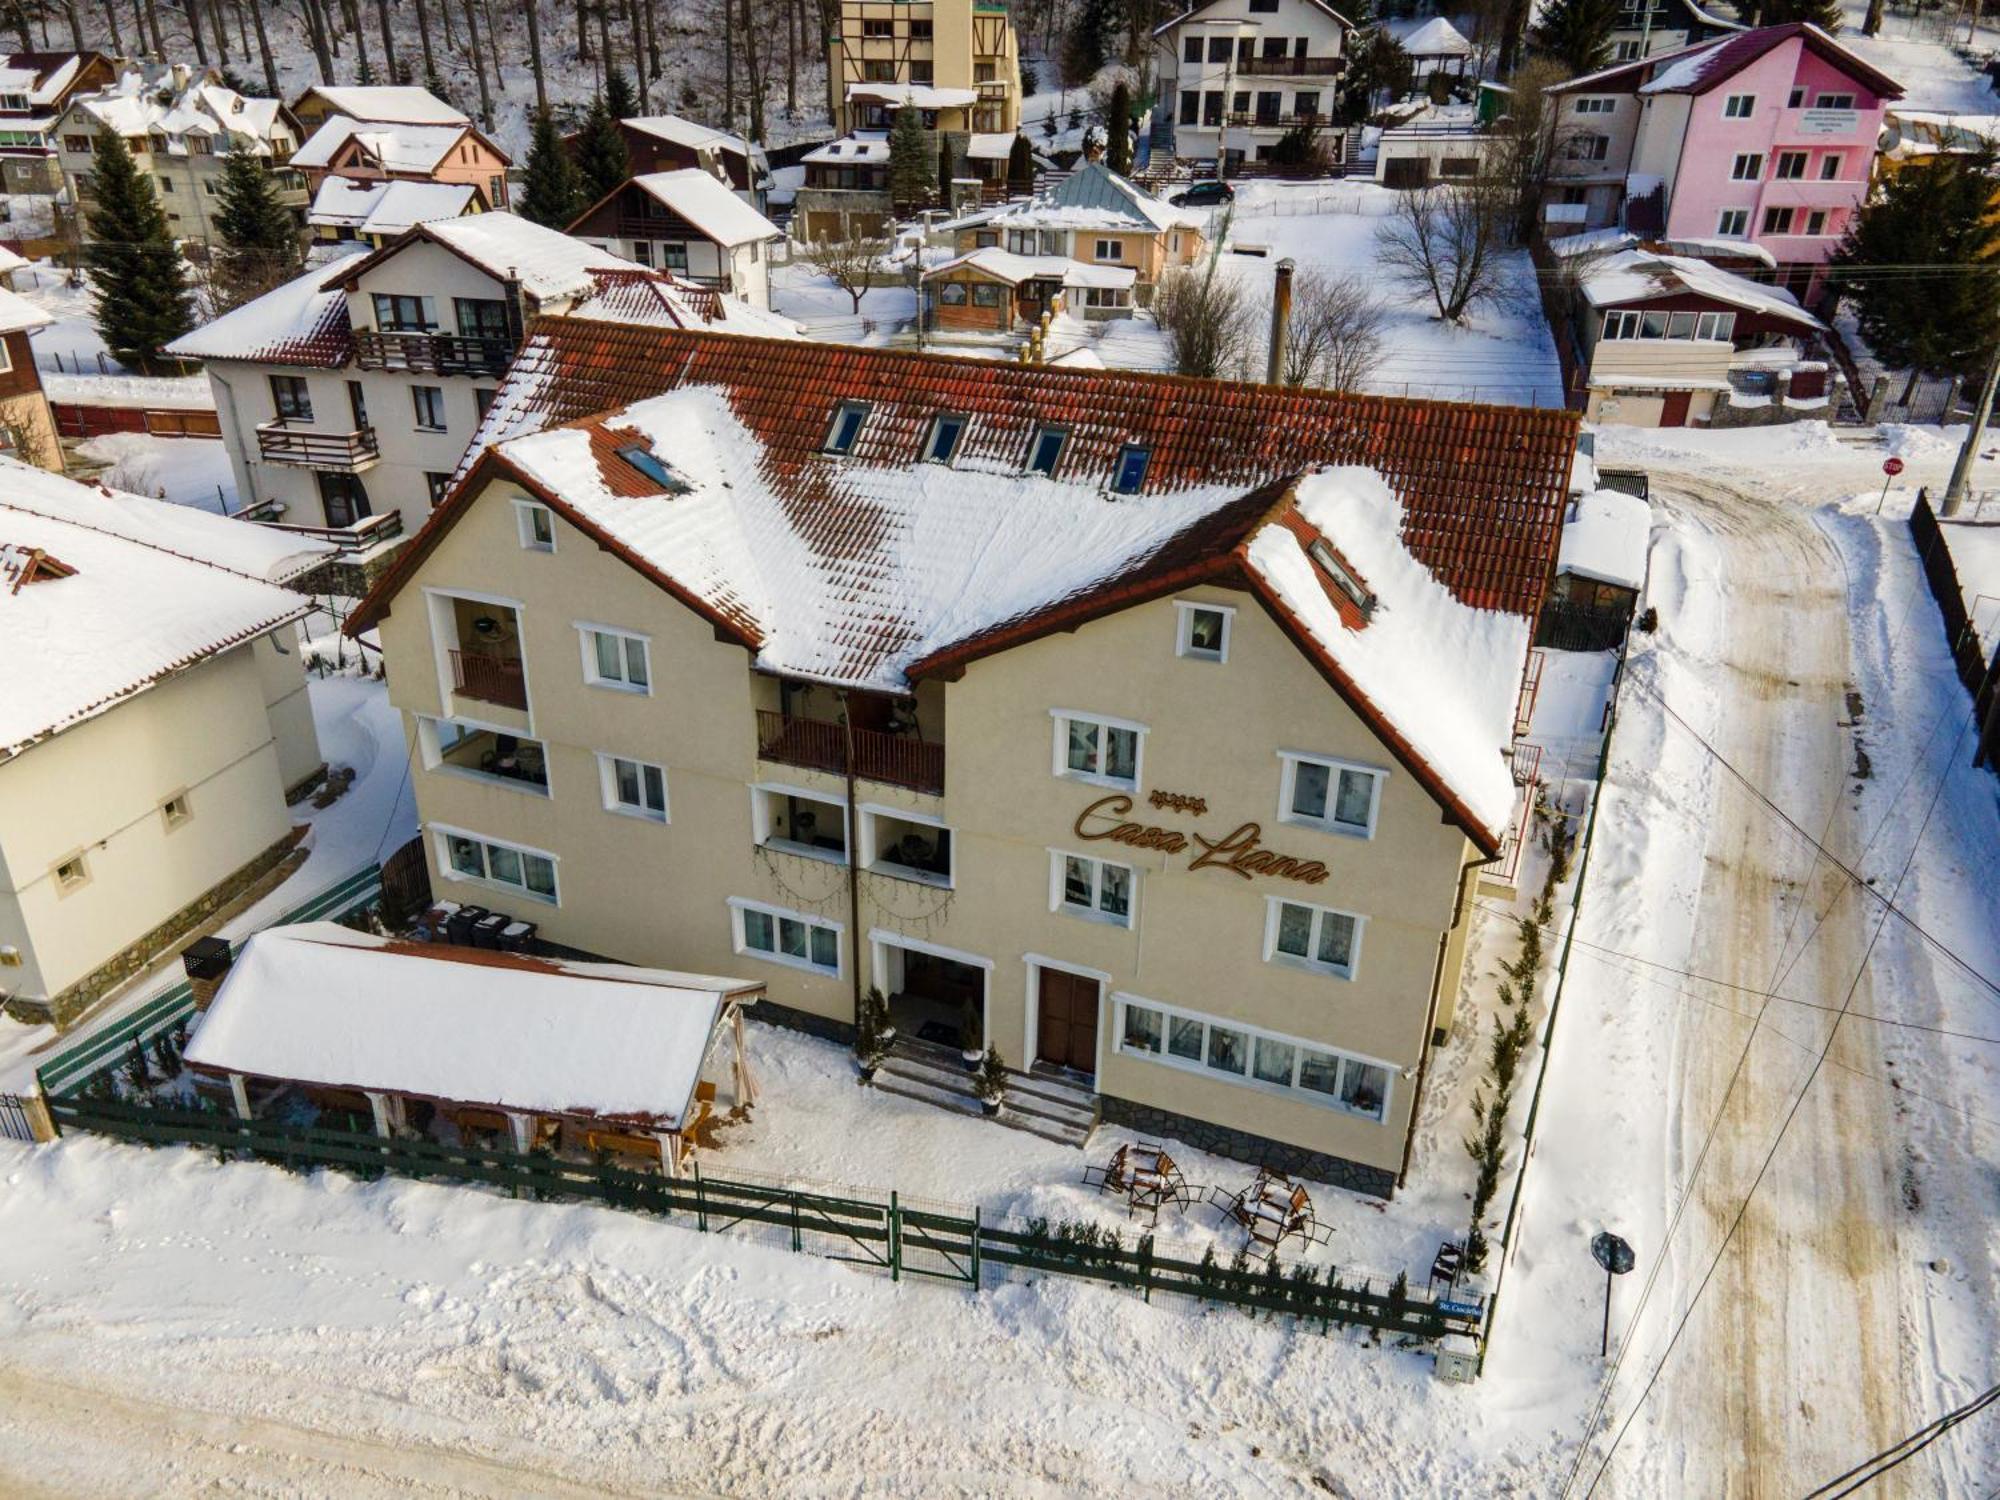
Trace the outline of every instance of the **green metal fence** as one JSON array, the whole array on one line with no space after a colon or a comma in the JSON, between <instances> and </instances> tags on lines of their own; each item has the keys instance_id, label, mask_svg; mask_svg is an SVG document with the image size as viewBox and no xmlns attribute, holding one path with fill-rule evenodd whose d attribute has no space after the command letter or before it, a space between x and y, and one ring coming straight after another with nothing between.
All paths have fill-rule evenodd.
<instances>
[{"instance_id":1,"label":"green metal fence","mask_svg":"<svg viewBox=\"0 0 2000 1500\"><path fill-rule=\"evenodd\" d=\"M1159 1256L1149 1235L1133 1244L1031 1224L1002 1227L981 1215L913 1208L892 1191L885 1202L855 1193L832 1194L694 1174L676 1179L643 1169L493 1148L238 1119L231 1114L70 1094L49 1099L58 1129L86 1129L133 1141L213 1149L220 1158L259 1159L299 1171L328 1166L368 1178L384 1174L489 1185L530 1200L587 1202L672 1219L703 1232L740 1231L770 1244L887 1271L894 1280L916 1275L981 1288L998 1272L1059 1275L1127 1288L1146 1298L1166 1294L1334 1327L1359 1326L1420 1339L1482 1332L1483 1311L1364 1276L1344 1282L1337 1269L1272 1261L1244 1266Z\"/></svg>"},{"instance_id":2,"label":"green metal fence","mask_svg":"<svg viewBox=\"0 0 2000 1500\"><path fill-rule=\"evenodd\" d=\"M76 1090L97 1070L120 1059L135 1039L142 1044L177 1025L195 1009L190 985L183 980L129 1013L71 1043L36 1070L43 1092L52 1098ZM372 904L381 896L381 868L372 863L278 917L272 926L337 918Z\"/></svg>"}]
</instances>

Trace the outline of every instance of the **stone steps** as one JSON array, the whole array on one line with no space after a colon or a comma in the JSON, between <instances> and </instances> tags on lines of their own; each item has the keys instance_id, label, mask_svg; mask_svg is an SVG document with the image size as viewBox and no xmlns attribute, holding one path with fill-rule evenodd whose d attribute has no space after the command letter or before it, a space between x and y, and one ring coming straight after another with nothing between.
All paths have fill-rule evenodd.
<instances>
[{"instance_id":1,"label":"stone steps","mask_svg":"<svg viewBox=\"0 0 2000 1500\"><path fill-rule=\"evenodd\" d=\"M1095 1129L1099 1118L1096 1098L1087 1085L1039 1071L1027 1073L1011 1070L998 1122L1062 1144L1084 1147ZM980 1115L984 1110L972 1088L972 1078L955 1049L899 1035L875 1074L874 1085L884 1091L931 1104L954 1113Z\"/></svg>"}]
</instances>

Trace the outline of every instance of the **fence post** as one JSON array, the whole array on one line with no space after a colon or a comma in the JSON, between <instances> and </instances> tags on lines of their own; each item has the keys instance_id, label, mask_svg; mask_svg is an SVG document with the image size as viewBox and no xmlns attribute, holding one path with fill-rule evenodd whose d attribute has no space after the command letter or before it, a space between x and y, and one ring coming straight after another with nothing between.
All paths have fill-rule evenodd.
<instances>
[{"instance_id":1,"label":"fence post","mask_svg":"<svg viewBox=\"0 0 2000 1500\"><path fill-rule=\"evenodd\" d=\"M971 1282L976 1293L981 1289L981 1208L977 1205L973 1205L970 1256Z\"/></svg>"},{"instance_id":2,"label":"fence post","mask_svg":"<svg viewBox=\"0 0 2000 1500\"><path fill-rule=\"evenodd\" d=\"M796 1190L788 1190L793 1251L798 1254L802 1249L802 1239L800 1226L798 1194Z\"/></svg>"},{"instance_id":3,"label":"fence post","mask_svg":"<svg viewBox=\"0 0 2000 1500\"><path fill-rule=\"evenodd\" d=\"M698 1158L693 1165L698 1230L705 1233L708 1227L706 1220L705 1196L699 1161Z\"/></svg>"},{"instance_id":4,"label":"fence post","mask_svg":"<svg viewBox=\"0 0 2000 1500\"><path fill-rule=\"evenodd\" d=\"M901 1216L897 1192L892 1189L890 1197L888 1229L888 1249L892 1281L900 1281L902 1249L901 1238Z\"/></svg>"},{"instance_id":5,"label":"fence post","mask_svg":"<svg viewBox=\"0 0 2000 1500\"><path fill-rule=\"evenodd\" d=\"M1138 1246L1140 1282L1143 1302L1150 1303L1151 1271L1153 1256L1153 1236L1149 1234L1142 1238Z\"/></svg>"}]
</instances>

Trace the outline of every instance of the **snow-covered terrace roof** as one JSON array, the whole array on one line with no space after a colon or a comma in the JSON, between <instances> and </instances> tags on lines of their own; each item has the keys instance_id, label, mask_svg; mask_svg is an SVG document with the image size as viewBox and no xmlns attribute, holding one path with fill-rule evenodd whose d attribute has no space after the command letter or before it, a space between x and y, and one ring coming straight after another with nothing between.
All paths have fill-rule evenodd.
<instances>
[{"instance_id":1,"label":"snow-covered terrace roof","mask_svg":"<svg viewBox=\"0 0 2000 1500\"><path fill-rule=\"evenodd\" d=\"M1651 526L1650 506L1644 499L1621 491L1599 490L1580 495L1572 502L1563 530L1557 571L1637 591L1644 586Z\"/></svg>"},{"instance_id":2,"label":"snow-covered terrace roof","mask_svg":"<svg viewBox=\"0 0 2000 1500\"><path fill-rule=\"evenodd\" d=\"M1720 238L1643 236L1626 230L1606 228L1551 239L1547 242L1549 251L1559 259L1644 247L1663 253L1710 261L1749 260L1776 267L1775 255L1767 248L1749 240Z\"/></svg>"},{"instance_id":3,"label":"snow-covered terrace roof","mask_svg":"<svg viewBox=\"0 0 2000 1500\"><path fill-rule=\"evenodd\" d=\"M833 140L801 157L802 163L823 164L827 163L862 164L885 163L889 160L889 148L886 139L866 137L846 136Z\"/></svg>"},{"instance_id":4,"label":"snow-covered terrace roof","mask_svg":"<svg viewBox=\"0 0 2000 1500\"><path fill-rule=\"evenodd\" d=\"M751 148L742 137L672 114L625 118L621 123L629 128L693 150L716 149L747 156L751 153Z\"/></svg>"},{"instance_id":5,"label":"snow-covered terrace roof","mask_svg":"<svg viewBox=\"0 0 2000 1500\"><path fill-rule=\"evenodd\" d=\"M422 222L460 217L479 194L473 185L403 180L363 180L332 176L321 181L306 220L314 226L353 227L362 235L395 236Z\"/></svg>"},{"instance_id":6,"label":"snow-covered terrace roof","mask_svg":"<svg viewBox=\"0 0 2000 1500\"><path fill-rule=\"evenodd\" d=\"M469 124L469 116L421 88L409 86L317 85L306 92L322 99L336 112L357 120L409 124Z\"/></svg>"},{"instance_id":7,"label":"snow-covered terrace roof","mask_svg":"<svg viewBox=\"0 0 2000 1500\"><path fill-rule=\"evenodd\" d=\"M965 155L972 160L1009 160L1015 135L1008 132L974 132L969 135Z\"/></svg>"},{"instance_id":8,"label":"snow-covered terrace roof","mask_svg":"<svg viewBox=\"0 0 2000 1500\"><path fill-rule=\"evenodd\" d=\"M1615 306L1688 293L1787 322L1805 330L1822 331L1825 325L1802 308L1791 293L1721 269L1704 260L1659 254L1636 249L1616 252L1595 263L1586 263L1578 279L1586 298L1593 307Z\"/></svg>"},{"instance_id":9,"label":"snow-covered terrace roof","mask_svg":"<svg viewBox=\"0 0 2000 1500\"><path fill-rule=\"evenodd\" d=\"M1070 286L1120 289L1129 288L1136 282L1137 272L1133 267L1096 266L1061 256L1029 256L1017 254L998 247L983 247L926 270L924 279L928 280L953 269L969 267L986 273L1013 286L1031 280L1054 280Z\"/></svg>"},{"instance_id":10,"label":"snow-covered terrace roof","mask_svg":"<svg viewBox=\"0 0 2000 1500\"><path fill-rule=\"evenodd\" d=\"M874 82L858 82L847 85L848 102L863 102L913 106L919 109L969 108L977 101L977 90L946 88L914 83Z\"/></svg>"},{"instance_id":11,"label":"snow-covered terrace roof","mask_svg":"<svg viewBox=\"0 0 2000 1500\"><path fill-rule=\"evenodd\" d=\"M334 550L327 545L236 520L82 484L0 457L0 638L23 648L0 651L0 760L104 711L177 672L304 615L310 600L277 584Z\"/></svg>"},{"instance_id":12,"label":"snow-covered terrace roof","mask_svg":"<svg viewBox=\"0 0 2000 1500\"><path fill-rule=\"evenodd\" d=\"M0 333L20 332L50 325L55 321L55 317L44 309L12 291L0 287Z\"/></svg>"},{"instance_id":13,"label":"snow-covered terrace roof","mask_svg":"<svg viewBox=\"0 0 2000 1500\"><path fill-rule=\"evenodd\" d=\"M764 990L759 982L600 963L564 962L395 939L323 922L266 929L249 938L187 1046L186 1061L205 1070L473 1104L526 1113L584 1116L667 1132L687 1121L711 1041L729 1006L754 1004Z\"/></svg>"},{"instance_id":14,"label":"snow-covered terrace roof","mask_svg":"<svg viewBox=\"0 0 2000 1500\"><path fill-rule=\"evenodd\" d=\"M1472 57L1478 49L1443 16L1437 16L1424 23L1402 40L1403 51L1411 57Z\"/></svg>"},{"instance_id":15,"label":"snow-covered terrace roof","mask_svg":"<svg viewBox=\"0 0 2000 1500\"><path fill-rule=\"evenodd\" d=\"M354 349L346 300L339 283L363 257L364 246L358 246L171 342L166 351L182 358L236 360L336 369L350 362Z\"/></svg>"},{"instance_id":16,"label":"snow-covered terrace roof","mask_svg":"<svg viewBox=\"0 0 2000 1500\"><path fill-rule=\"evenodd\" d=\"M501 395L516 433L480 459L357 613L350 628L365 629L492 477L519 483L778 672L891 693L1032 637L1201 581L1224 581L1262 594L1331 683L1478 842L1492 844L1512 802L1502 758L1529 627L1552 567L1576 425L1573 414L1216 385L1134 373L1038 368L906 353L662 331L588 330L545 318L535 332L550 342L531 381L518 361ZM1324 536L1383 602L1370 618L1341 603L1307 550ZM1055 479L1021 473L1021 454L1035 425L1053 420L1071 433ZM946 408L972 418L952 466L920 462L924 432ZM863 401L870 413L852 455L833 459L818 450L841 400ZM1108 476L1126 442L1147 443L1151 458L1139 496L1110 495ZM643 445L687 486L670 495L618 453ZM648 387L578 420L574 405ZM1321 470L1341 471L1325 490L1294 480ZM1422 635L1441 643L1428 664L1413 664ZM1321 584L1305 589L1281 542Z\"/></svg>"},{"instance_id":17,"label":"snow-covered terrace roof","mask_svg":"<svg viewBox=\"0 0 2000 1500\"><path fill-rule=\"evenodd\" d=\"M297 168L328 168L350 140L385 171L423 173L434 171L472 128L462 124L428 125L358 122L341 115L328 119L294 155L290 164Z\"/></svg>"},{"instance_id":18,"label":"snow-covered terrace roof","mask_svg":"<svg viewBox=\"0 0 2000 1500\"><path fill-rule=\"evenodd\" d=\"M1150 232L1195 226L1205 222L1200 214L1178 210L1109 170L1102 162L1088 163L1048 193L990 215L985 222L1010 227L1109 229L1138 228Z\"/></svg>"},{"instance_id":19,"label":"snow-covered terrace roof","mask_svg":"<svg viewBox=\"0 0 2000 1500\"><path fill-rule=\"evenodd\" d=\"M710 240L727 248L779 238L783 232L715 176L694 167L673 171L640 175L630 179L629 185L639 189L691 224Z\"/></svg>"}]
</instances>

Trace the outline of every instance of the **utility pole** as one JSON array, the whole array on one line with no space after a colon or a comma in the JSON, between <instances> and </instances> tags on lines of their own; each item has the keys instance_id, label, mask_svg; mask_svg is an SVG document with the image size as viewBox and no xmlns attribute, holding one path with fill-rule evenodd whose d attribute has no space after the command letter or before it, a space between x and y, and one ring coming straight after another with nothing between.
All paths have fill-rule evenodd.
<instances>
[{"instance_id":1,"label":"utility pole","mask_svg":"<svg viewBox=\"0 0 2000 1500\"><path fill-rule=\"evenodd\" d=\"M1996 386L2000 386L2000 346L1996 346L1989 360L1978 403L1963 445L1954 466L1948 487L1942 501L1939 514L1947 518L1954 515L1963 507L1969 485L1971 466L1981 443L1995 403Z\"/></svg>"}]
</instances>

